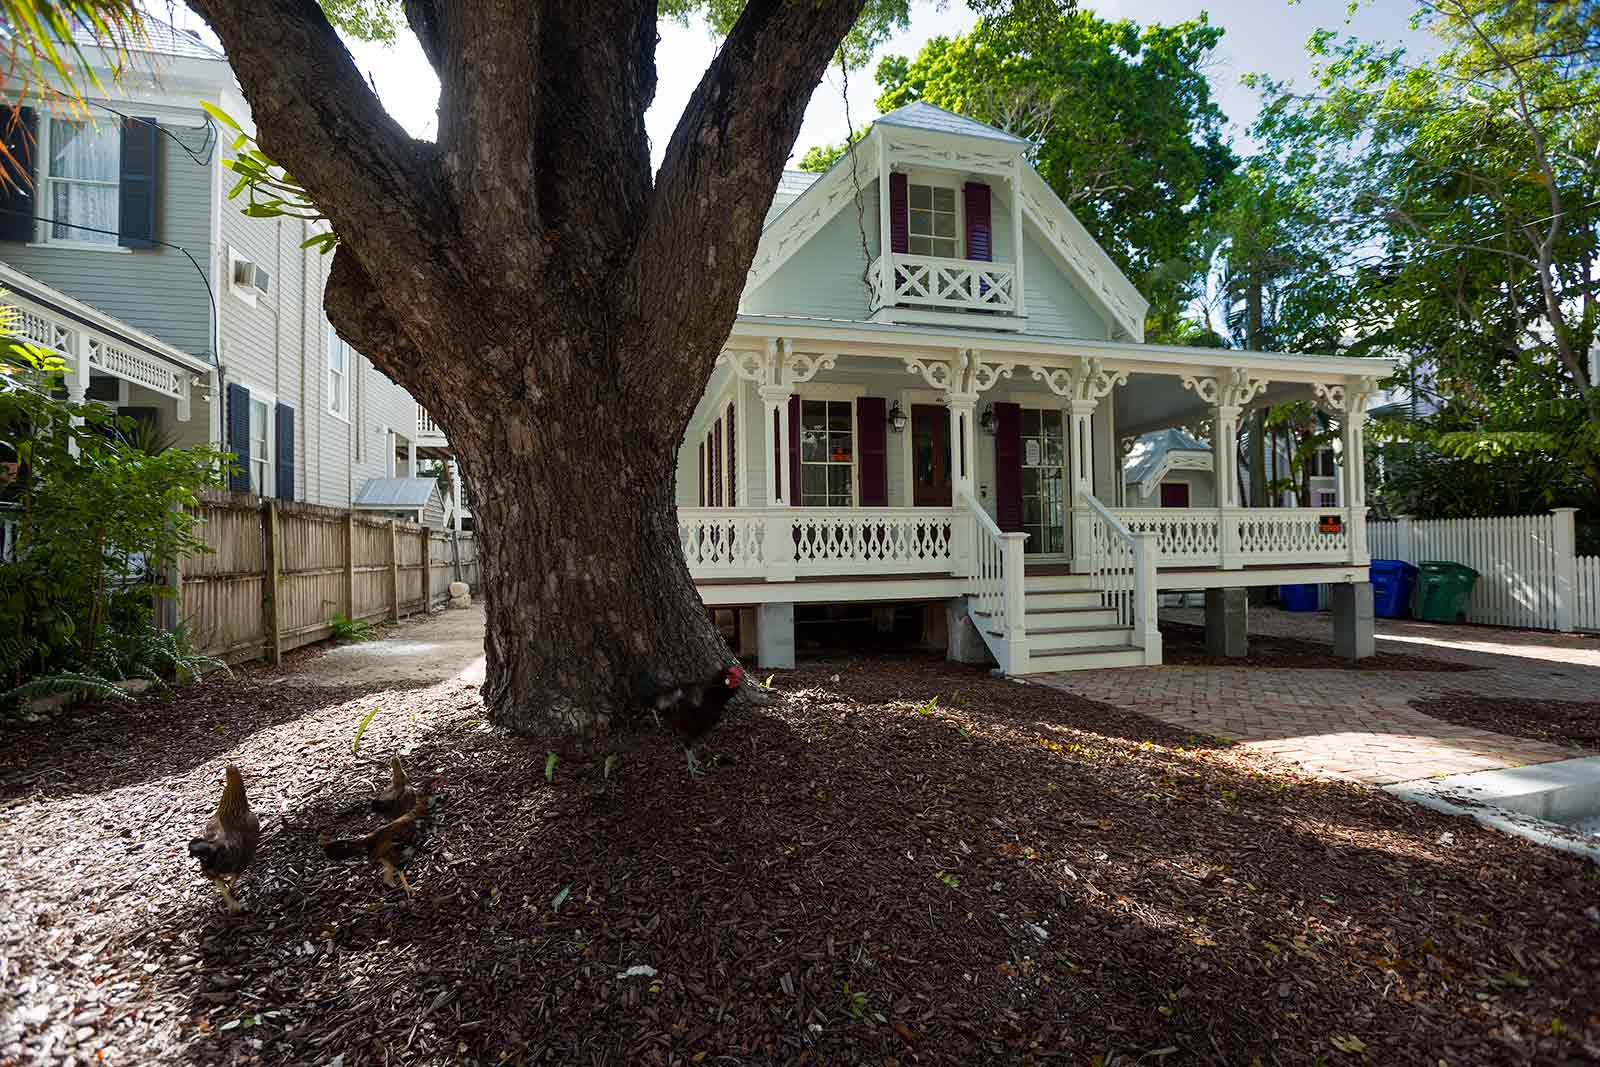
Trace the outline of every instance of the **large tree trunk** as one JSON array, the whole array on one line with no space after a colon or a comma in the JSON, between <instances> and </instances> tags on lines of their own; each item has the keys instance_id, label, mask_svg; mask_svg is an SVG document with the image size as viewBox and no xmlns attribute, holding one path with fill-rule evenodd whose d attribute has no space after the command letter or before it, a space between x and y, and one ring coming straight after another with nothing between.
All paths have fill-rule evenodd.
<instances>
[{"instance_id":1,"label":"large tree trunk","mask_svg":"<svg viewBox=\"0 0 1600 1067\"><path fill-rule=\"evenodd\" d=\"M313 0L192 0L222 40L259 129L261 146L299 180L340 239L324 297L329 319L344 338L415 396L444 430L472 487L489 619L486 699L492 720L517 731L590 734L631 706L641 670L680 680L711 672L729 659L680 558L673 503L677 450L732 323L768 207L813 91L865 0L748 0L686 107L654 173L643 118L655 91L656 0L404 0L405 16L441 81L437 142L412 140L388 115Z\"/></svg>"},{"instance_id":2,"label":"large tree trunk","mask_svg":"<svg viewBox=\"0 0 1600 1067\"><path fill-rule=\"evenodd\" d=\"M494 418L450 428L450 440L471 482L488 621L486 703L494 722L518 732L589 734L605 728L611 715L628 702L641 669L676 680L705 675L732 659L698 596L679 548L673 488L682 418L665 408L641 410L619 399L599 376L546 392L538 402L504 397L494 401Z\"/></svg>"}]
</instances>

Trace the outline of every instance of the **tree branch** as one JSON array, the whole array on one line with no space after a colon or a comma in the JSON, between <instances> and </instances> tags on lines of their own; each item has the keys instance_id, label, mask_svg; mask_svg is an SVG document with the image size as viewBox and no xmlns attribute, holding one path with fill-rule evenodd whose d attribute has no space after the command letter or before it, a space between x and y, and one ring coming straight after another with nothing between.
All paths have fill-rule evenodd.
<instances>
[{"instance_id":1,"label":"tree branch","mask_svg":"<svg viewBox=\"0 0 1600 1067\"><path fill-rule=\"evenodd\" d=\"M439 193L434 146L410 138L384 109L314 0L195 0L192 4L218 35L249 104L263 149L291 172L325 214L343 242L375 273L400 262L411 264L410 278L424 274L424 265L438 262L433 236L443 230L439 216L449 210ZM424 299L426 286L405 286L399 299Z\"/></svg>"},{"instance_id":2,"label":"tree branch","mask_svg":"<svg viewBox=\"0 0 1600 1067\"><path fill-rule=\"evenodd\" d=\"M863 0L750 0L687 105L669 142L641 238L627 275L624 311L637 321L717 321L733 318L760 235L762 222L802 122L805 109L830 60L865 5ZM711 351L703 367L687 368L691 374L710 368Z\"/></svg>"}]
</instances>

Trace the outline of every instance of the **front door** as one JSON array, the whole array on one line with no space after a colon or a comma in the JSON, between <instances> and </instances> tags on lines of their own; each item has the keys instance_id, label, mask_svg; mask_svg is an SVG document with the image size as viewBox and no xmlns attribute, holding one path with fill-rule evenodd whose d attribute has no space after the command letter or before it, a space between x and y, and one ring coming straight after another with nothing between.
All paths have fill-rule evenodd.
<instances>
[{"instance_id":1,"label":"front door","mask_svg":"<svg viewBox=\"0 0 1600 1067\"><path fill-rule=\"evenodd\" d=\"M946 408L932 405L913 405L911 414L912 432L913 504L925 507L948 507L952 505L952 488L950 434L950 414Z\"/></svg>"},{"instance_id":2,"label":"front door","mask_svg":"<svg viewBox=\"0 0 1600 1067\"><path fill-rule=\"evenodd\" d=\"M1022 530L1030 535L1025 545L1025 553L1049 556L1065 553L1065 441L1062 412L1058 409L1023 408L1020 413L1020 447L1022 471Z\"/></svg>"}]
</instances>

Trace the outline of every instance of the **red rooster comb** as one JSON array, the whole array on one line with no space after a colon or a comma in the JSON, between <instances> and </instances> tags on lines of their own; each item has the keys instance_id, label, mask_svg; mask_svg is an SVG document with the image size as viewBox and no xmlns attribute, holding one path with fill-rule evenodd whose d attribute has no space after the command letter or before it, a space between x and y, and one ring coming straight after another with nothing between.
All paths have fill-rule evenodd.
<instances>
[{"instance_id":1,"label":"red rooster comb","mask_svg":"<svg viewBox=\"0 0 1600 1067\"><path fill-rule=\"evenodd\" d=\"M731 688L738 688L742 683L744 675L743 668L736 664L727 668L724 672L727 686Z\"/></svg>"}]
</instances>

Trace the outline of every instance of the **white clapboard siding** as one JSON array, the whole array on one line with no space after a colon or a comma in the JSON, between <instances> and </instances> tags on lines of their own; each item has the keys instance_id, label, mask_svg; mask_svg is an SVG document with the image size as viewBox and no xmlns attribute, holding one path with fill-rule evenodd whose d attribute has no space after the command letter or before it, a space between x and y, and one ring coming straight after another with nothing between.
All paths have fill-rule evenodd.
<instances>
[{"instance_id":1,"label":"white clapboard siding","mask_svg":"<svg viewBox=\"0 0 1600 1067\"><path fill-rule=\"evenodd\" d=\"M1427 561L1457 562L1473 568L1479 575L1466 607L1467 620L1473 623L1552 630L1574 625L1595 627L1600 613L1600 575L1595 560L1572 560L1573 516L1569 508L1551 514L1442 520L1371 521L1368 525L1368 543L1373 559L1395 559L1417 564Z\"/></svg>"}]
</instances>

